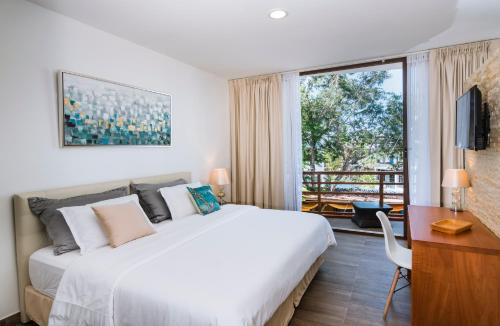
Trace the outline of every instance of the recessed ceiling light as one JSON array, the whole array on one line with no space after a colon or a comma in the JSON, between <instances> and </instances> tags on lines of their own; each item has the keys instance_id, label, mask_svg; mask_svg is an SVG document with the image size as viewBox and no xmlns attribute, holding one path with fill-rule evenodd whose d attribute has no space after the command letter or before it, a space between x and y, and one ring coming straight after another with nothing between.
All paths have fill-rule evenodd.
<instances>
[{"instance_id":1,"label":"recessed ceiling light","mask_svg":"<svg viewBox=\"0 0 500 326\"><path fill-rule=\"evenodd\" d=\"M281 9L274 9L270 11L269 16L270 18L275 19L282 19L286 17L288 13L285 10Z\"/></svg>"}]
</instances>

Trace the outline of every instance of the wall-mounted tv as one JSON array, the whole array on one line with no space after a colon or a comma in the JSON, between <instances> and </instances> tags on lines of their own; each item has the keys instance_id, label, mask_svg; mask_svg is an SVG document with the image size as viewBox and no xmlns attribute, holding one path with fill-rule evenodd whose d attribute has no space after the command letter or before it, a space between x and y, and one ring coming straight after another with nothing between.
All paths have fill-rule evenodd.
<instances>
[{"instance_id":1,"label":"wall-mounted tv","mask_svg":"<svg viewBox=\"0 0 500 326\"><path fill-rule=\"evenodd\" d=\"M489 113L487 107L482 105L482 98L481 93L478 87L474 86L457 99L456 104L456 132L455 143L456 147L464 149L479 150L486 149L488 144L489 132Z\"/></svg>"}]
</instances>

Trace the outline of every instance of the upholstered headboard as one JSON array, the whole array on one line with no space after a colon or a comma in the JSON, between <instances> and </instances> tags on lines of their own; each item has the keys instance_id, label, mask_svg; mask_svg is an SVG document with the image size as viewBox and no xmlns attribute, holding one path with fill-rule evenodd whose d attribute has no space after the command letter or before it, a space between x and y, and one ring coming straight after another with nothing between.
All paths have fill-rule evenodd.
<instances>
[{"instance_id":1,"label":"upholstered headboard","mask_svg":"<svg viewBox=\"0 0 500 326\"><path fill-rule=\"evenodd\" d=\"M36 216L30 210L27 199L31 197L43 197L56 199L101 192L120 187L128 186L132 183L158 183L171 181L182 178L189 182L191 181L191 172L180 172L177 173L126 180L101 183L79 186L32 192L18 194L14 195L14 216L17 266L18 284L20 302L21 320L26 323L29 319L25 313L25 304L24 295L25 287L31 284L29 277L28 265L30 255L37 250L51 244L45 230L44 226Z\"/></svg>"}]
</instances>

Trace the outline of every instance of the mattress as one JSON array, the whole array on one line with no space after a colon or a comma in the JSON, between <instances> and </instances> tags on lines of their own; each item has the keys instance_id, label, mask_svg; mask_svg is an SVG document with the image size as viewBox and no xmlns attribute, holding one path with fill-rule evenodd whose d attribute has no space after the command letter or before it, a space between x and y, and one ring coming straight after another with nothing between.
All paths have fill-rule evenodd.
<instances>
[{"instance_id":1,"label":"mattress","mask_svg":"<svg viewBox=\"0 0 500 326\"><path fill-rule=\"evenodd\" d=\"M55 297L59 283L66 269L77 259L82 257L79 251L73 251L57 256L53 254L53 246L47 246L36 251L30 256L29 263L29 275L33 287L40 292L52 298Z\"/></svg>"},{"instance_id":2,"label":"mattress","mask_svg":"<svg viewBox=\"0 0 500 326\"><path fill-rule=\"evenodd\" d=\"M29 263L29 275L33 288L53 299L55 296L62 277L66 269L74 262L78 259L83 257L78 250L69 252L56 256L53 252L54 246L47 246L36 251L30 256ZM163 222L153 225L158 233L172 220L168 220Z\"/></svg>"}]
</instances>

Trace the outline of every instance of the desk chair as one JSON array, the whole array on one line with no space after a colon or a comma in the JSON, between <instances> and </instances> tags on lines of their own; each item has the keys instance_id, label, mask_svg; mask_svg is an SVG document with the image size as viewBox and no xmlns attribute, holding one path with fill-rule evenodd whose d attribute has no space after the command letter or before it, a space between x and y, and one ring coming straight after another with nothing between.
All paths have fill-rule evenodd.
<instances>
[{"instance_id":1,"label":"desk chair","mask_svg":"<svg viewBox=\"0 0 500 326\"><path fill-rule=\"evenodd\" d=\"M392 227L388 218L384 212L378 211L376 214L381 223L384 235L386 256L396 265L396 269L388 295L384 309L383 318L386 319L387 313L394 293L410 285L410 282L408 278L408 273L404 274L402 273L402 269L411 270L412 258L412 251L402 246L397 242L393 232ZM396 290L396 286L400 278L403 278L409 283L404 286Z\"/></svg>"}]
</instances>

